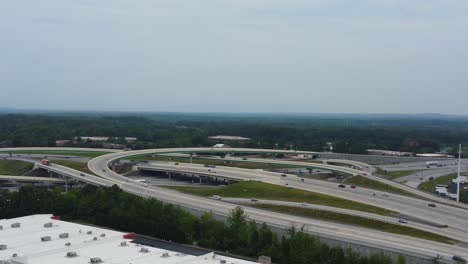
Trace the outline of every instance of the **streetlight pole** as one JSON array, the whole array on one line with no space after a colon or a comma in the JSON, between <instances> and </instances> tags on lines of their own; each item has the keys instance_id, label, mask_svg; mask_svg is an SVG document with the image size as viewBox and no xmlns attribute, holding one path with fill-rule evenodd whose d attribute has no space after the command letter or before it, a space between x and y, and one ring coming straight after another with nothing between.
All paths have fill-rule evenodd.
<instances>
[{"instance_id":1,"label":"streetlight pole","mask_svg":"<svg viewBox=\"0 0 468 264\"><path fill-rule=\"evenodd\" d=\"M458 161L458 168L457 185L457 202L459 202L460 194L460 182L461 166L461 158L462 150L462 146L460 143L458 154L459 154Z\"/></svg>"}]
</instances>

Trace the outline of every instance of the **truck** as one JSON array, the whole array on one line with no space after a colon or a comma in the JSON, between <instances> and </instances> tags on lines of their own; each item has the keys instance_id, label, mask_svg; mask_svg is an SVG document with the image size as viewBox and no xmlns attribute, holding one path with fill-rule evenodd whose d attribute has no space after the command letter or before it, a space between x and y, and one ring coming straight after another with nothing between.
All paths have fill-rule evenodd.
<instances>
[{"instance_id":1,"label":"truck","mask_svg":"<svg viewBox=\"0 0 468 264\"><path fill-rule=\"evenodd\" d=\"M44 159L41 161L42 166L43 165L45 165L50 166L51 164L50 160Z\"/></svg>"},{"instance_id":2,"label":"truck","mask_svg":"<svg viewBox=\"0 0 468 264\"><path fill-rule=\"evenodd\" d=\"M430 161L426 162L426 167L428 167L428 168L432 166L436 166L440 164L439 163L438 161Z\"/></svg>"}]
</instances>

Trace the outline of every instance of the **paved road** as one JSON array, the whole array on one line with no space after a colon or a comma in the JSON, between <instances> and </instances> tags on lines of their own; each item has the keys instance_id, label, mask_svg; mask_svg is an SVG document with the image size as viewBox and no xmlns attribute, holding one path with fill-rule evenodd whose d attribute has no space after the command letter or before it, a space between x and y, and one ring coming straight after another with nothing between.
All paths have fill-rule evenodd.
<instances>
[{"instance_id":1,"label":"paved road","mask_svg":"<svg viewBox=\"0 0 468 264\"><path fill-rule=\"evenodd\" d=\"M299 217L246 207L245 211L251 220L255 220L260 223L265 222L271 226L284 229L291 227L291 225L299 226L305 226L304 231L324 237L371 247L378 247L382 249L420 257L431 258L439 254L446 259L450 259L454 255L459 255L463 257L468 258L467 250L457 245L448 245L409 237L390 234L362 228ZM128 192L144 197L153 197L163 201L202 211L212 211L217 214L227 216L236 205L221 202L210 199L183 194L173 191L160 188L147 188L109 170L108 165L114 160L127 157L128 155L147 154L159 151L163 152L176 152L179 150L171 149L164 149L162 150L150 150L125 152L120 152L107 155L96 158L90 161L89 168L95 173L102 177L101 178L90 175L84 177L80 176L80 172L58 165L49 166L49 168L76 178L97 184L107 186L110 184L116 184L124 190ZM181 151L196 152L200 149L182 149ZM247 152L244 148L242 151ZM453 208L457 210L462 209Z\"/></svg>"},{"instance_id":2,"label":"paved road","mask_svg":"<svg viewBox=\"0 0 468 264\"><path fill-rule=\"evenodd\" d=\"M336 183L329 182L311 179L304 179L292 174L285 174L287 177L282 177L280 173L258 170L244 169L232 167L217 166L216 168L207 168L199 164L190 164L178 163L178 165L158 162L138 166L137 167L144 170L159 170L201 175L239 180L249 180L260 181L272 184L285 186L286 185L299 189L330 195L395 211L422 221L429 221L436 225L450 224L450 229L460 232L468 234L468 214L466 210L440 204L435 208L428 207L429 202L404 196L382 192L364 188L358 188L354 189L348 188L338 188Z\"/></svg>"},{"instance_id":3,"label":"paved road","mask_svg":"<svg viewBox=\"0 0 468 264\"><path fill-rule=\"evenodd\" d=\"M39 177L23 176L16 176L4 175L0 175L0 180L4 180L22 182L44 182L61 183L65 183L65 180L56 178Z\"/></svg>"},{"instance_id":4,"label":"paved road","mask_svg":"<svg viewBox=\"0 0 468 264\"><path fill-rule=\"evenodd\" d=\"M463 256L468 256L466 249L452 245L448 245L406 237L355 227L322 221L265 211L247 207L245 210L250 219L260 222L264 222L276 227L287 228L293 225L306 226L305 231L322 236L349 242L386 249L396 252L404 252L410 255L418 255L428 257L434 257L438 254L442 255L446 258L450 258L455 254ZM106 179L120 183L125 190L138 195L157 198L164 201L177 204L186 207L204 211L210 210L217 214L223 215L227 215L235 206L203 198L197 197L159 188L146 188L137 184L125 182L126 178L111 171L105 168L114 160L126 157L130 153L116 153L99 157L92 160L89 164L89 168L95 173ZM155 152L155 150L149 151L147 150L142 152L134 151L130 154L145 154ZM177 152L174 150L164 149L160 152ZM450 207L456 210L462 210L456 208ZM191 151L196 152L193 148Z\"/></svg>"}]
</instances>

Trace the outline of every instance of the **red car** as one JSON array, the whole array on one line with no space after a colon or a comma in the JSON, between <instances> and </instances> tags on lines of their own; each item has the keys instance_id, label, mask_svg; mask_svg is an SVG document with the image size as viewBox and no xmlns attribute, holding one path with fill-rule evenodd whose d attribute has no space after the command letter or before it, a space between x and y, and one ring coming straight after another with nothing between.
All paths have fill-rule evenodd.
<instances>
[{"instance_id":1,"label":"red car","mask_svg":"<svg viewBox=\"0 0 468 264\"><path fill-rule=\"evenodd\" d=\"M351 185L352 190L353 189L354 189L358 188L354 185Z\"/></svg>"}]
</instances>

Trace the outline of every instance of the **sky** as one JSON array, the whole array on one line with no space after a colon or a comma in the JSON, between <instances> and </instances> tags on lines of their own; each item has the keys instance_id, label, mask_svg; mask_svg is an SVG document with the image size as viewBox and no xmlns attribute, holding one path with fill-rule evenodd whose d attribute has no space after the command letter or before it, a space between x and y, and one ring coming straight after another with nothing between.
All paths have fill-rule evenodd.
<instances>
[{"instance_id":1,"label":"sky","mask_svg":"<svg viewBox=\"0 0 468 264\"><path fill-rule=\"evenodd\" d=\"M295 113L439 113L468 115L468 0L205 0L13 0L3 0L0 4L0 108L27 108L31 109L180 112L272 112Z\"/></svg>"}]
</instances>

